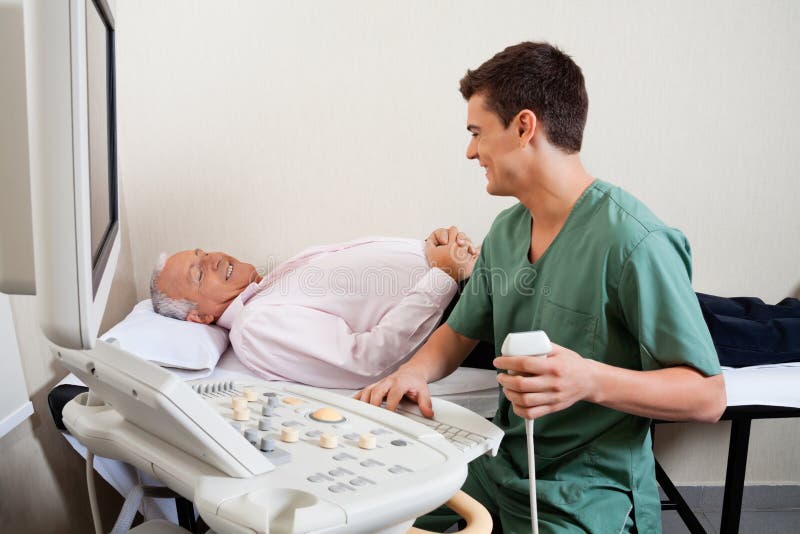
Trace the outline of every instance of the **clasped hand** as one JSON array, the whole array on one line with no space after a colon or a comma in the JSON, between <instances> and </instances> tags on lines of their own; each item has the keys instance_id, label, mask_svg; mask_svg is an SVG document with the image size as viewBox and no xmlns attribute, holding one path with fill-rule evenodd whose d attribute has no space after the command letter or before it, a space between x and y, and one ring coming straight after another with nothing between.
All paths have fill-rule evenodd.
<instances>
[{"instance_id":1,"label":"clasped hand","mask_svg":"<svg viewBox=\"0 0 800 534\"><path fill-rule=\"evenodd\" d=\"M547 357L509 356L499 356L492 362L497 369L515 371L517 375L502 373L498 374L497 379L517 415L526 419L533 419L568 408L576 402L582 400L591 400L594 392L595 384L592 375L592 360L588 360L571 350L553 343L553 350Z\"/></svg>"},{"instance_id":2,"label":"clasped hand","mask_svg":"<svg viewBox=\"0 0 800 534\"><path fill-rule=\"evenodd\" d=\"M431 233L425 241L425 254L431 268L438 267L458 282L468 278L471 274L480 249L473 246L469 237L454 226L447 228L440 228Z\"/></svg>"}]
</instances>

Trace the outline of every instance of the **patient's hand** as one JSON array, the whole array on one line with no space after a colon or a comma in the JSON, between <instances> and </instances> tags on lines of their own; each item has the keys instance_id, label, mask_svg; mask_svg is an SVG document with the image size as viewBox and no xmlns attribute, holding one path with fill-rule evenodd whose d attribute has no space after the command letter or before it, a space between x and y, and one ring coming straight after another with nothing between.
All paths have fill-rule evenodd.
<instances>
[{"instance_id":1,"label":"patient's hand","mask_svg":"<svg viewBox=\"0 0 800 534\"><path fill-rule=\"evenodd\" d=\"M460 233L456 227L452 226L448 229L438 229L429 236L425 243L425 249L426 257L431 268L438 267L453 278L457 283L470 276L478 256L478 250L474 247L466 234Z\"/></svg>"},{"instance_id":2,"label":"patient's hand","mask_svg":"<svg viewBox=\"0 0 800 534\"><path fill-rule=\"evenodd\" d=\"M431 233L426 240L426 243L431 242L435 245L446 245L451 244L454 240L460 246L466 246L469 254L477 255L479 251L472 243L470 238L464 232L460 232L457 227L453 226L447 228L438 228Z\"/></svg>"},{"instance_id":3,"label":"patient's hand","mask_svg":"<svg viewBox=\"0 0 800 534\"><path fill-rule=\"evenodd\" d=\"M477 254L470 254L467 247L463 246L460 247L454 243L449 245L443 245L435 246L430 241L426 243L425 250L428 261L431 268L437 267L453 278L457 282L467 279L471 274L478 256Z\"/></svg>"}]
</instances>

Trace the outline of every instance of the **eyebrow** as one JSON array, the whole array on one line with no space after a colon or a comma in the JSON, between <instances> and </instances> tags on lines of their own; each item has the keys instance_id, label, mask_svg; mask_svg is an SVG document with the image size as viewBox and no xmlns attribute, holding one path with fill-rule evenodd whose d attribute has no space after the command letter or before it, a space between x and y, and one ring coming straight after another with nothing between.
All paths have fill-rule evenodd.
<instances>
[{"instance_id":1,"label":"eyebrow","mask_svg":"<svg viewBox=\"0 0 800 534\"><path fill-rule=\"evenodd\" d=\"M478 132L480 132L480 127L475 125L469 124L466 129L471 132L473 133Z\"/></svg>"},{"instance_id":2,"label":"eyebrow","mask_svg":"<svg viewBox=\"0 0 800 534\"><path fill-rule=\"evenodd\" d=\"M189 265L189 267L187 270L187 275L189 280L193 285L195 282L195 278L193 274L193 270L199 270L198 263L194 262ZM195 248L194 253L195 257L198 257L203 251L199 248Z\"/></svg>"}]
</instances>

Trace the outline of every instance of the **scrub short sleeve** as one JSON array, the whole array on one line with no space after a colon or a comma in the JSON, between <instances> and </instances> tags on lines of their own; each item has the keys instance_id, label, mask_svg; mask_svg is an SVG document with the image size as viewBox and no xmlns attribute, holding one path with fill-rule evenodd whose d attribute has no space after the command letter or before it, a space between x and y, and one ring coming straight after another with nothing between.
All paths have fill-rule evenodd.
<instances>
[{"instance_id":1,"label":"scrub short sleeve","mask_svg":"<svg viewBox=\"0 0 800 534\"><path fill-rule=\"evenodd\" d=\"M630 333L638 340L643 371L681 365L691 366L707 376L721 373L717 355L691 284L691 260L688 243L682 233L672 230L651 232L637 245L624 264L619 287L619 297L623 315Z\"/></svg>"},{"instance_id":2,"label":"scrub short sleeve","mask_svg":"<svg viewBox=\"0 0 800 534\"><path fill-rule=\"evenodd\" d=\"M489 270L487 266L487 248L485 243L473 269L471 277L462 292L456 305L446 323L454 330L464 336L493 343L493 317Z\"/></svg>"}]
</instances>

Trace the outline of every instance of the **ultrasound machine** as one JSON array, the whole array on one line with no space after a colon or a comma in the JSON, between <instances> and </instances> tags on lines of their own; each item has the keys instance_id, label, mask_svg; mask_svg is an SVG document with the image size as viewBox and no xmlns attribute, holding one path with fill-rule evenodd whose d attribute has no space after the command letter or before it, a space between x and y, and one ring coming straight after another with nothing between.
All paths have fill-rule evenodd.
<instances>
[{"instance_id":1,"label":"ultrasound machine","mask_svg":"<svg viewBox=\"0 0 800 534\"><path fill-rule=\"evenodd\" d=\"M399 533L408 531L414 519L442 505L458 492L467 474L467 463L483 453L496 453L503 433L482 417L456 405L434 398L435 420L425 419L410 404L396 413L320 389L258 381L216 381L187 384L172 373L96 338L118 260L121 236L118 195L114 12L105 0L32 0L24 2L27 112L30 169L29 186L19 188L18 210L5 215L14 225L3 229L0 247L5 258L15 255L13 265L0 264L0 286L6 292L37 295L38 321L58 361L91 388L64 407L63 420L69 431L94 454L121 460L159 479L171 490L192 501L206 524L216 533L321 532ZM471 532L489 532L488 514L479 507ZM143 524L135 532L185 532L178 527ZM30 236L31 245L18 247L19 236Z\"/></svg>"}]
</instances>

